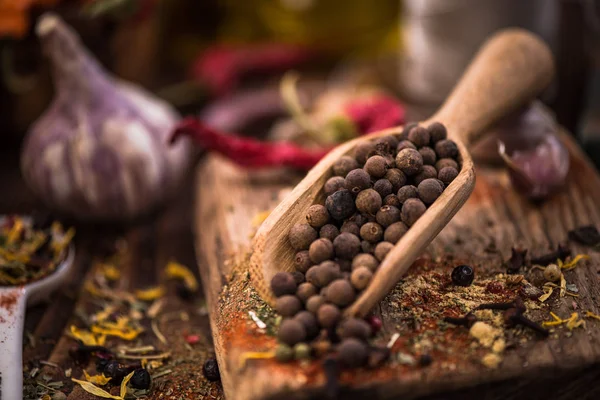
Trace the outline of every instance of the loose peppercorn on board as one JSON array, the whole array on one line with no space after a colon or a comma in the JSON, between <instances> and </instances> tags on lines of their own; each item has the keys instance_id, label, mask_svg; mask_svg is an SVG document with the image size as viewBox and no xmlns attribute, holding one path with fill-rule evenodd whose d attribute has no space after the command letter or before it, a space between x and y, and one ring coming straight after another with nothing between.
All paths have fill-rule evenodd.
<instances>
[{"instance_id":1,"label":"loose peppercorn on board","mask_svg":"<svg viewBox=\"0 0 600 400\"><path fill-rule=\"evenodd\" d=\"M226 397L234 399L301 398L336 393L342 398L482 398L484 393L490 398L597 398L600 390L594 383L600 376L600 320L595 318L600 312L600 252L568 240L568 230L584 225L600 225L600 177L567 135L562 135L571 152L571 167L567 188L539 206L530 202L512 190L505 171L478 167L476 188L466 204L411 268L408 274L375 310L384 324L373 343L391 347L391 358L376 367L342 371L338 379L327 379L320 359L280 363L273 358L279 317L258 295L251 286L248 270L252 236L260 223L302 177L282 172L247 172L217 156L209 156L197 169L195 230L196 251L209 309L214 342ZM506 275L506 264L515 246L527 248L530 257L538 257L556 249L559 243L567 243L574 254L589 254L564 274L568 290L555 289L543 303L543 271L524 266L517 275ZM444 323L444 317L461 317L482 303L509 303L519 296L525 298L526 317L538 323L550 322L551 335L546 339L527 327L506 327L501 311L486 310L475 312L480 323L470 328ZM475 268L475 280L469 288L452 285L450 276L453 268L462 263Z\"/></svg>"}]
</instances>

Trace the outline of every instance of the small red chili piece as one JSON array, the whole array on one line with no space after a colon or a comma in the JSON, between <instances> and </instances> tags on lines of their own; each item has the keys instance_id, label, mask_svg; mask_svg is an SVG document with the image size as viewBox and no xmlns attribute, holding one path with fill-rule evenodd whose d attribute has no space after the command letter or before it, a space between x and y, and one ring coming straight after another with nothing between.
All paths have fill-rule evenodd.
<instances>
[{"instance_id":1,"label":"small red chili piece","mask_svg":"<svg viewBox=\"0 0 600 400\"><path fill-rule=\"evenodd\" d=\"M200 336L196 334L189 334L191 335L186 335L185 338L186 342L191 345L197 344L200 340Z\"/></svg>"},{"instance_id":2,"label":"small red chili piece","mask_svg":"<svg viewBox=\"0 0 600 400\"><path fill-rule=\"evenodd\" d=\"M503 288L503 286L501 283L497 282L490 282L486 287L487 292L494 294L498 294L502 292Z\"/></svg>"},{"instance_id":3,"label":"small red chili piece","mask_svg":"<svg viewBox=\"0 0 600 400\"><path fill-rule=\"evenodd\" d=\"M382 321L379 317L372 315L370 316L369 316L365 319L367 323L369 323L373 332L373 334L375 334L381 330L382 326Z\"/></svg>"},{"instance_id":4,"label":"small red chili piece","mask_svg":"<svg viewBox=\"0 0 600 400\"><path fill-rule=\"evenodd\" d=\"M351 102L345 107L345 113L355 125L361 134L365 134L380 130L398 126L404 122L405 111L401 104L395 99L391 97L382 95L363 99L358 99Z\"/></svg>"}]
</instances>

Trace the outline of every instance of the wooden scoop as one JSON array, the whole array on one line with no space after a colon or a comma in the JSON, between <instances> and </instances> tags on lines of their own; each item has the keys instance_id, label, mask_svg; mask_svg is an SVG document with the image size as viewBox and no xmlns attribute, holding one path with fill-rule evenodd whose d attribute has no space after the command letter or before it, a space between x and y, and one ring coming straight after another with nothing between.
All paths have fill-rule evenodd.
<instances>
[{"instance_id":1,"label":"wooden scoop","mask_svg":"<svg viewBox=\"0 0 600 400\"><path fill-rule=\"evenodd\" d=\"M439 111L427 121L421 122L425 126L434 121L442 122L447 128L449 139L455 141L460 152L462 167L458 176L408 231L387 255L374 275L370 284L345 312L350 315L365 316L398 282L410 266L468 199L474 187L475 177L473 162L467 150L490 125L536 96L550 83L554 70L552 55L548 47L537 37L525 30L510 28L497 33L486 42ZM270 304L275 303L270 288L270 282L274 274L280 271L293 271L295 251L288 242L288 232L294 224L306 222L305 214L310 205L317 203L324 204L323 185L332 175L332 166L341 156L352 153L355 146L362 142L381 136L400 133L403 127L396 127L364 136L338 146L319 162L269 216L259 229L255 237L250 266L251 279L259 294Z\"/></svg>"}]
</instances>

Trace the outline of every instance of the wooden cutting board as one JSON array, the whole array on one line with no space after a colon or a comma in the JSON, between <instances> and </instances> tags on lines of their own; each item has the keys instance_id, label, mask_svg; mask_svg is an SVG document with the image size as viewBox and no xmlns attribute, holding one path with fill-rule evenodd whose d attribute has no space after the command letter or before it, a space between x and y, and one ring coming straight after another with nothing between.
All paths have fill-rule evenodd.
<instances>
[{"instance_id":1,"label":"wooden cutting board","mask_svg":"<svg viewBox=\"0 0 600 400\"><path fill-rule=\"evenodd\" d=\"M374 342L384 345L397 333L390 360L379 368L344 371L339 378L340 398L509 398L545 399L599 398L600 388L600 321L585 317L585 326L570 330L563 326L555 327L549 338L543 340L525 328L504 329L506 350L500 352L500 364L494 368L488 356L492 351L474 338L466 328L444 325L441 321L444 315L459 315L468 310L445 301L457 296L469 304L484 301L507 301L520 293L522 283L511 284L501 275L514 245L527 247L531 256L538 256L567 241L567 231L588 224L600 225L600 177L570 138L564 135L571 154L571 166L567 188L542 204L532 204L513 190L504 170L479 167L474 192L464 207L428 248L427 253L415 263L406 279L374 310L383 319L383 328ZM197 169L195 230L197 255L211 317L211 327L226 396L231 399L304 398L324 396L326 379L320 361L282 364L272 359L242 359L249 353L275 349L276 317L252 289L247 270L251 238L262 217L277 204L301 177L280 173L248 173L218 156L209 156ZM539 322L551 319L550 310L565 319L577 311L582 318L586 311L600 314L600 253L569 241L573 254L587 253L591 256L564 276L576 296L560 297L557 289L545 303L534 300L528 302L528 317ZM475 267L477 276L473 289L480 297L470 297L472 292L449 288L447 282L452 267L465 262ZM543 284L542 273L526 270L525 279L539 287ZM419 364L424 355L432 359L431 365ZM261 330L251 313L268 326Z\"/></svg>"}]
</instances>

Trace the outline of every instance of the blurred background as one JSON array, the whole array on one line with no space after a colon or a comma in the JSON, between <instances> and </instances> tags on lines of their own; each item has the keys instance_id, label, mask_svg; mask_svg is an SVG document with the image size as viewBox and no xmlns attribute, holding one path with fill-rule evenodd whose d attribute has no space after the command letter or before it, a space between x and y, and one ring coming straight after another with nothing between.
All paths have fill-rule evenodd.
<instances>
[{"instance_id":1,"label":"blurred background","mask_svg":"<svg viewBox=\"0 0 600 400\"><path fill-rule=\"evenodd\" d=\"M45 11L54 10L79 32L85 44L104 65L118 76L140 84L173 104L184 114L196 114L211 102L243 90L276 86L283 72L289 69L299 70L303 79L313 79L323 84L357 82L368 82L393 93L407 108L407 120L426 116L442 102L483 40L492 32L506 26L524 27L541 35L553 48L558 67L555 82L542 98L561 124L577 138L596 163L600 162L600 0L380 0L376 2L356 0L30 0L0 0L0 121L3 153L15 154L28 127L45 110L52 98L53 88L48 66L34 32L35 21Z\"/></svg>"}]
</instances>

